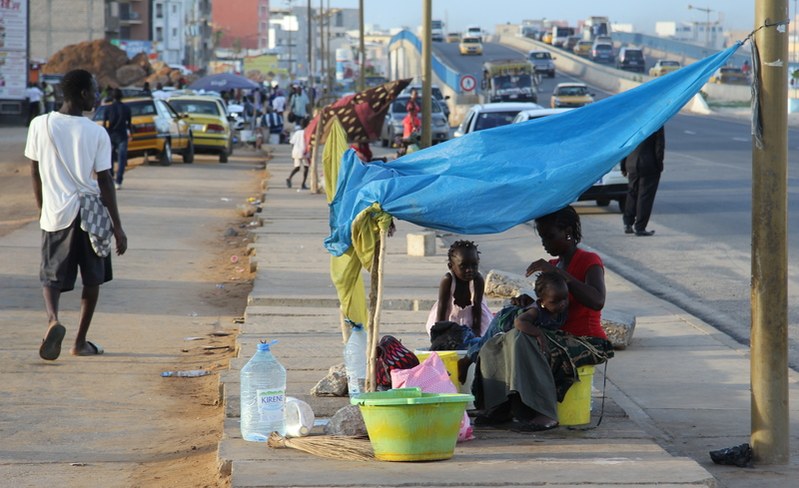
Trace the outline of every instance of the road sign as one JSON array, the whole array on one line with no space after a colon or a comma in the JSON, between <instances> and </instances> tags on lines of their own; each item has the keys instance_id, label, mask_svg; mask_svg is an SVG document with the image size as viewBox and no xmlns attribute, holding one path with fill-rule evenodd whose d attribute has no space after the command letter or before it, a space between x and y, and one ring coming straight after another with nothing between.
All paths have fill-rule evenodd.
<instances>
[{"instance_id":1,"label":"road sign","mask_svg":"<svg viewBox=\"0 0 799 488\"><path fill-rule=\"evenodd\" d=\"M471 75L463 75L460 79L460 86L463 91L468 92L473 91L476 86L476 78Z\"/></svg>"}]
</instances>

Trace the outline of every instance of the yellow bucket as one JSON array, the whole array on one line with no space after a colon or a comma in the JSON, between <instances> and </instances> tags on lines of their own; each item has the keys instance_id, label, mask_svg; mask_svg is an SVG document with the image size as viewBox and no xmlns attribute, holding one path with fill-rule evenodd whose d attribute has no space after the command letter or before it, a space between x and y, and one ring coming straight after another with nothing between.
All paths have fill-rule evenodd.
<instances>
[{"instance_id":1,"label":"yellow bucket","mask_svg":"<svg viewBox=\"0 0 799 488\"><path fill-rule=\"evenodd\" d=\"M590 423L591 419L591 397L594 369L594 365L580 366L577 369L579 380L572 385L567 392L562 402L557 403L558 422L562 426L567 426L582 425Z\"/></svg>"},{"instance_id":2,"label":"yellow bucket","mask_svg":"<svg viewBox=\"0 0 799 488\"><path fill-rule=\"evenodd\" d=\"M458 360L465 355L466 351L459 351L453 350L451 351L435 351L443 362L449 374L451 381L458 391L461 391L461 384L458 379ZM427 359L433 351L423 350L415 350L414 352L420 363Z\"/></svg>"},{"instance_id":3,"label":"yellow bucket","mask_svg":"<svg viewBox=\"0 0 799 488\"><path fill-rule=\"evenodd\" d=\"M428 461L448 459L452 457L467 402L473 400L472 395L422 393L420 387L395 389L381 392L364 393L351 399L351 403L359 405L376 458L385 461Z\"/></svg>"}]
</instances>

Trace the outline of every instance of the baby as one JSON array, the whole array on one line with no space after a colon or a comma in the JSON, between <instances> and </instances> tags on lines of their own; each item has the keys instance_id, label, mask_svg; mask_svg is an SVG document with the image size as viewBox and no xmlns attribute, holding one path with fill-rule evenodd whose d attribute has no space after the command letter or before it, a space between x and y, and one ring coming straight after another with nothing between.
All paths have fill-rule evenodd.
<instances>
[{"instance_id":1,"label":"baby","mask_svg":"<svg viewBox=\"0 0 799 488\"><path fill-rule=\"evenodd\" d=\"M444 275L440 283L438 299L434 305L429 315L426 327L429 335L431 329L436 322L448 321L468 326L477 337L482 336L487 329L493 315L490 311L484 298L484 279L478 270L479 258L477 246L473 241L455 241L451 246L448 253L448 267L450 271Z\"/></svg>"}]
</instances>

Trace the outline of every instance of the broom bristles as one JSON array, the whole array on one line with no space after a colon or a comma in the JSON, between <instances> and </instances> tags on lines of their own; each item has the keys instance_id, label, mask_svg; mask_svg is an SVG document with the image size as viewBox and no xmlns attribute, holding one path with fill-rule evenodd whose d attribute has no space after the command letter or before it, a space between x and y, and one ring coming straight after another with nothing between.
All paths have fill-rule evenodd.
<instances>
[{"instance_id":1,"label":"broom bristles","mask_svg":"<svg viewBox=\"0 0 799 488\"><path fill-rule=\"evenodd\" d=\"M320 435L292 438L281 437L277 432L273 432L270 436L267 443L270 448L291 448L321 457L340 460L371 461L375 459L373 450L370 441L364 437L346 436Z\"/></svg>"}]
</instances>

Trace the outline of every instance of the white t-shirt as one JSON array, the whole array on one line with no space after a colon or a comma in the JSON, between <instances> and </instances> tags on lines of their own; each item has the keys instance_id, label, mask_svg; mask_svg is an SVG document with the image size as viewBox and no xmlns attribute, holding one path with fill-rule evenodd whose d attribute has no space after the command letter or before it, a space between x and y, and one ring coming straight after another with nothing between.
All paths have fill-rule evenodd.
<instances>
[{"instance_id":1,"label":"white t-shirt","mask_svg":"<svg viewBox=\"0 0 799 488\"><path fill-rule=\"evenodd\" d=\"M305 143L304 129L299 129L294 132L290 138L290 142L293 146L292 151L292 158L297 159L301 159L305 157L306 148Z\"/></svg>"},{"instance_id":2,"label":"white t-shirt","mask_svg":"<svg viewBox=\"0 0 799 488\"><path fill-rule=\"evenodd\" d=\"M282 95L277 95L272 101L272 106L275 111L282 114L285 110L286 98Z\"/></svg>"},{"instance_id":3,"label":"white t-shirt","mask_svg":"<svg viewBox=\"0 0 799 488\"><path fill-rule=\"evenodd\" d=\"M106 130L86 117L65 115L59 112L53 112L34 118L29 127L24 156L34 161L38 161L39 172L42 182L42 207L40 226L43 230L50 232L64 229L70 226L79 212L79 193L100 194L95 173L111 169L111 149L110 140ZM48 115L51 135L58 149L59 159L48 134Z\"/></svg>"},{"instance_id":4,"label":"white t-shirt","mask_svg":"<svg viewBox=\"0 0 799 488\"><path fill-rule=\"evenodd\" d=\"M41 101L43 93L37 86L33 86L26 89L26 96L29 100L32 103Z\"/></svg>"}]
</instances>

